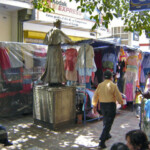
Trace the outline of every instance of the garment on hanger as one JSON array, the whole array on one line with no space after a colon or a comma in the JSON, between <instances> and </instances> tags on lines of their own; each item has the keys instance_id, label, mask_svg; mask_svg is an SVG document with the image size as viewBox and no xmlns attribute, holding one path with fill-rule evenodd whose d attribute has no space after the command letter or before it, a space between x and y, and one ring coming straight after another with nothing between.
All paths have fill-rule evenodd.
<instances>
[{"instance_id":1,"label":"garment on hanger","mask_svg":"<svg viewBox=\"0 0 150 150\"><path fill-rule=\"evenodd\" d=\"M65 61L65 70L72 71L74 70L77 62L77 57L78 53L77 55L77 50L73 48L70 48L66 50L65 53L66 58Z\"/></svg>"},{"instance_id":2,"label":"garment on hanger","mask_svg":"<svg viewBox=\"0 0 150 150\"><path fill-rule=\"evenodd\" d=\"M2 70L5 70L11 68L10 58L9 60L9 58L7 49L3 47L0 47L0 66Z\"/></svg>"},{"instance_id":3,"label":"garment on hanger","mask_svg":"<svg viewBox=\"0 0 150 150\"><path fill-rule=\"evenodd\" d=\"M93 66L94 52L93 47L88 44L85 44L81 46L78 53L77 62L77 68L84 68L85 66L85 61L86 61L86 69L87 68L92 68ZM86 55L86 60L85 59L84 55L84 51Z\"/></svg>"},{"instance_id":4,"label":"garment on hanger","mask_svg":"<svg viewBox=\"0 0 150 150\"><path fill-rule=\"evenodd\" d=\"M64 59L65 65L65 69L66 79L70 81L77 81L77 72L76 68L77 58L77 50L74 48L70 48L68 49L64 52L65 60Z\"/></svg>"}]
</instances>

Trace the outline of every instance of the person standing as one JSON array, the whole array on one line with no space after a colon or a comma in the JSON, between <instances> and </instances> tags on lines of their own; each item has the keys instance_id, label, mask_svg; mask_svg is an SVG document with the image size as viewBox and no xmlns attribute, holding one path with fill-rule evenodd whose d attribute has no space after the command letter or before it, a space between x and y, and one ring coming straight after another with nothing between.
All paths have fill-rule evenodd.
<instances>
[{"instance_id":1,"label":"person standing","mask_svg":"<svg viewBox=\"0 0 150 150\"><path fill-rule=\"evenodd\" d=\"M112 125L116 114L116 101L118 101L118 103L122 105L123 103L122 96L117 86L117 85L112 82L112 73L108 70L104 72L104 81L98 85L97 89L95 90L94 95L92 101L94 114L96 112L98 100L100 103L100 107L103 117L103 130L99 139L102 140L99 143L99 148L106 148L105 141L111 138L110 132L111 128Z\"/></svg>"}]
</instances>

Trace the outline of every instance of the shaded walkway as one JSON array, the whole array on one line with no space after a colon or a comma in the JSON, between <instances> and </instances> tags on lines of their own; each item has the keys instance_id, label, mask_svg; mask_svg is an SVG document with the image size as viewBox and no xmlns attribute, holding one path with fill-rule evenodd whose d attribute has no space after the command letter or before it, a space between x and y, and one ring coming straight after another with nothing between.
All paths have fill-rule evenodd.
<instances>
[{"instance_id":1,"label":"shaded walkway","mask_svg":"<svg viewBox=\"0 0 150 150\"><path fill-rule=\"evenodd\" d=\"M8 147L3 147L3 145L0 145L0 148L3 150L9 149L20 150L18 149L25 150L93 150L91 149L96 150L97 149L99 134L101 133L103 126L102 121L99 121L89 122L85 125L81 124L81 125L74 124L76 125L70 127L66 129L62 129L58 131L52 131L46 128L42 128L41 126L34 125L33 122L32 116L19 116L21 117L0 119L0 123L6 127L9 134L9 138L13 143L15 145ZM111 131L112 137L109 141L106 142L107 148L108 150L114 142L125 142L125 133L129 131L130 130L139 128L139 119L136 118L134 113L130 111L124 110L120 110L118 115L116 117Z\"/></svg>"}]
</instances>

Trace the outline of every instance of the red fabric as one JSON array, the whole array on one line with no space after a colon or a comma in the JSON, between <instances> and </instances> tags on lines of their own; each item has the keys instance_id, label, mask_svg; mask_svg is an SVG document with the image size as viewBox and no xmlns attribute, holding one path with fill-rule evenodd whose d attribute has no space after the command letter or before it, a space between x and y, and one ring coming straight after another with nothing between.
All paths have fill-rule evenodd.
<instances>
[{"instance_id":1,"label":"red fabric","mask_svg":"<svg viewBox=\"0 0 150 150\"><path fill-rule=\"evenodd\" d=\"M77 60L77 50L73 48L69 48L71 49L67 49L65 53L66 58L65 63L65 70L72 71L74 70Z\"/></svg>"},{"instance_id":2,"label":"red fabric","mask_svg":"<svg viewBox=\"0 0 150 150\"><path fill-rule=\"evenodd\" d=\"M42 48L43 49L37 49L35 53L34 54L35 56L40 57L46 57L47 54L46 49Z\"/></svg>"},{"instance_id":3,"label":"red fabric","mask_svg":"<svg viewBox=\"0 0 150 150\"><path fill-rule=\"evenodd\" d=\"M97 69L102 69L102 55L100 51L99 52L95 52L95 62Z\"/></svg>"},{"instance_id":4,"label":"red fabric","mask_svg":"<svg viewBox=\"0 0 150 150\"><path fill-rule=\"evenodd\" d=\"M108 70L112 72L113 72L113 69L107 68L103 68L103 72L106 72L104 71Z\"/></svg>"},{"instance_id":5,"label":"red fabric","mask_svg":"<svg viewBox=\"0 0 150 150\"><path fill-rule=\"evenodd\" d=\"M5 70L11 68L11 66L8 54L7 49L0 47L0 65L3 70Z\"/></svg>"},{"instance_id":6,"label":"red fabric","mask_svg":"<svg viewBox=\"0 0 150 150\"><path fill-rule=\"evenodd\" d=\"M92 83L94 83L95 73L96 72L92 72L92 78L91 76L92 80Z\"/></svg>"},{"instance_id":7,"label":"red fabric","mask_svg":"<svg viewBox=\"0 0 150 150\"><path fill-rule=\"evenodd\" d=\"M7 92L5 93L0 93L0 98L3 98L7 96L13 96L17 94L18 93L20 92Z\"/></svg>"},{"instance_id":8,"label":"red fabric","mask_svg":"<svg viewBox=\"0 0 150 150\"><path fill-rule=\"evenodd\" d=\"M31 91L32 87L32 85L30 84L23 84L23 91Z\"/></svg>"}]
</instances>

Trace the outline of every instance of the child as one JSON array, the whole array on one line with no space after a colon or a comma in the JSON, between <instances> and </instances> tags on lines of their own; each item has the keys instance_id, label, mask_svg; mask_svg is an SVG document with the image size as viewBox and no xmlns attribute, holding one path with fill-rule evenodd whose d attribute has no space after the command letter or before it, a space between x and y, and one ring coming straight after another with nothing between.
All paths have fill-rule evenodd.
<instances>
[{"instance_id":1,"label":"child","mask_svg":"<svg viewBox=\"0 0 150 150\"><path fill-rule=\"evenodd\" d=\"M140 104L141 106L142 96L142 91L141 93L140 89L137 88L136 90L135 103L136 113L136 117L139 118L140 116L141 107Z\"/></svg>"}]
</instances>

